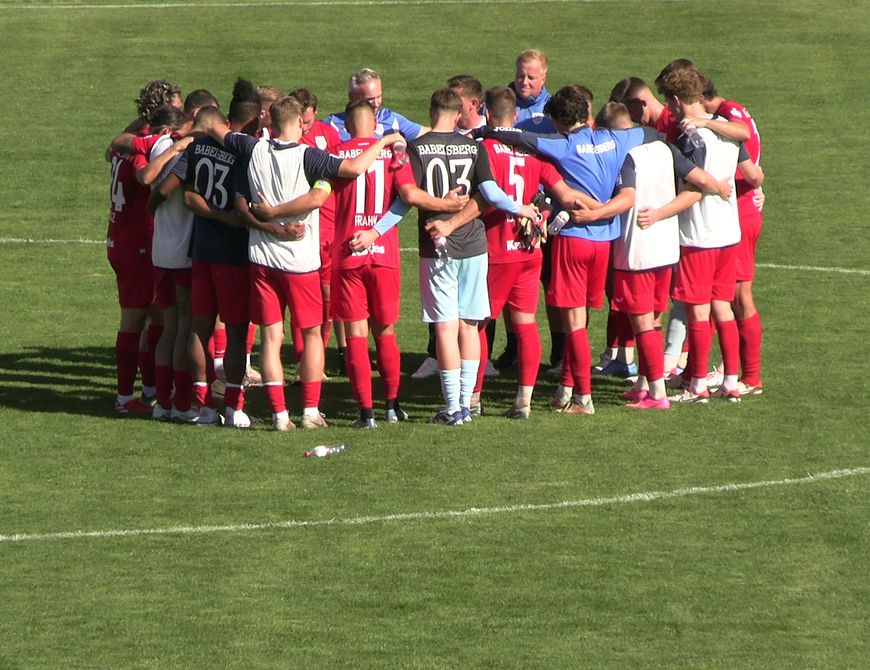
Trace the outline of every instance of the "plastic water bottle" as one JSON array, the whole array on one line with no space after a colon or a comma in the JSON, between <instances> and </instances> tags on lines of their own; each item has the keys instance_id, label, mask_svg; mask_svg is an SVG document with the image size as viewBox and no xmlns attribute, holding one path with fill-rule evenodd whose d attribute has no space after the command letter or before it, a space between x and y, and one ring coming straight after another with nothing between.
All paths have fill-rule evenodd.
<instances>
[{"instance_id":1,"label":"plastic water bottle","mask_svg":"<svg viewBox=\"0 0 870 670\"><path fill-rule=\"evenodd\" d=\"M346 450L346 445L342 443L331 445L318 445L309 451L305 451L304 454L305 458L323 458L342 453Z\"/></svg>"},{"instance_id":2,"label":"plastic water bottle","mask_svg":"<svg viewBox=\"0 0 870 670\"><path fill-rule=\"evenodd\" d=\"M691 124L687 124L683 126L683 132L687 137L691 144L696 148L700 148L705 145L703 139L698 131L697 127Z\"/></svg>"},{"instance_id":3,"label":"plastic water bottle","mask_svg":"<svg viewBox=\"0 0 870 670\"><path fill-rule=\"evenodd\" d=\"M570 216L566 210L563 210L558 213L553 221L549 225L547 231L549 236L557 235L562 228L567 224L570 219Z\"/></svg>"},{"instance_id":4,"label":"plastic water bottle","mask_svg":"<svg viewBox=\"0 0 870 670\"><path fill-rule=\"evenodd\" d=\"M392 156L392 163L394 167L401 167L408 163L407 145L404 139L395 141L391 146Z\"/></svg>"}]
</instances>

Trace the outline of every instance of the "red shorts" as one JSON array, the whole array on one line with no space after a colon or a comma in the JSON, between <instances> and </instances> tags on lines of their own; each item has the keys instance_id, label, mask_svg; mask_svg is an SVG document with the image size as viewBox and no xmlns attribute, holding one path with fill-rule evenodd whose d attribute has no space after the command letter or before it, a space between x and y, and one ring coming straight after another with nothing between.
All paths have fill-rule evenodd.
<instances>
[{"instance_id":1,"label":"red shorts","mask_svg":"<svg viewBox=\"0 0 870 670\"><path fill-rule=\"evenodd\" d=\"M672 274L673 270L671 266L642 271L629 271L615 270L613 276L613 295L612 308L616 311L636 315L668 311Z\"/></svg>"},{"instance_id":2,"label":"red shorts","mask_svg":"<svg viewBox=\"0 0 870 670\"><path fill-rule=\"evenodd\" d=\"M154 302L156 297L155 286L155 272L147 251L137 249L122 251L115 249L109 249L108 259L116 275L120 308L128 309L146 309Z\"/></svg>"},{"instance_id":3,"label":"red shorts","mask_svg":"<svg viewBox=\"0 0 870 670\"><path fill-rule=\"evenodd\" d=\"M492 318L496 318L501 312L506 304L514 311L533 314L537 312L542 262L542 255L536 254L520 262L494 264L490 265L487 277L490 303L490 310Z\"/></svg>"},{"instance_id":4,"label":"red shorts","mask_svg":"<svg viewBox=\"0 0 870 670\"><path fill-rule=\"evenodd\" d=\"M174 269L154 268L154 272L156 291L156 300L157 304L160 309L167 309L173 307L176 303L176 287L191 287L191 269Z\"/></svg>"},{"instance_id":5,"label":"red shorts","mask_svg":"<svg viewBox=\"0 0 870 670\"><path fill-rule=\"evenodd\" d=\"M329 285L331 282L332 269L333 265L332 261L333 245L332 239L326 240L321 239L320 248L320 255L321 265L319 270L320 280L321 284Z\"/></svg>"},{"instance_id":6,"label":"red shorts","mask_svg":"<svg viewBox=\"0 0 870 670\"><path fill-rule=\"evenodd\" d=\"M762 227L762 219L760 213L755 216L740 217L741 240L737 245L736 272L736 282L748 282L754 280L756 246Z\"/></svg>"},{"instance_id":7,"label":"red shorts","mask_svg":"<svg viewBox=\"0 0 870 670\"><path fill-rule=\"evenodd\" d=\"M249 308L250 278L247 265L233 265L194 260L192 265L191 302L193 316L202 317L218 315L225 324L245 324L250 320Z\"/></svg>"},{"instance_id":8,"label":"red shorts","mask_svg":"<svg viewBox=\"0 0 870 670\"><path fill-rule=\"evenodd\" d=\"M331 315L334 320L345 321L359 321L371 318L377 323L388 325L396 323L399 317L400 297L400 269L367 264L358 268L342 270L336 269L332 284L333 288L330 303Z\"/></svg>"},{"instance_id":9,"label":"red shorts","mask_svg":"<svg viewBox=\"0 0 870 670\"><path fill-rule=\"evenodd\" d=\"M597 309L602 307L610 253L610 242L595 241L558 235L553 242L552 257L552 276L546 294L546 303L559 308L591 307Z\"/></svg>"},{"instance_id":10,"label":"red shorts","mask_svg":"<svg viewBox=\"0 0 870 670\"><path fill-rule=\"evenodd\" d=\"M258 325L267 325L283 321L285 307L289 309L292 323L301 329L305 329L320 325L323 320L323 306L319 275L317 270L308 273L294 274L252 263L249 267L250 279L250 306L251 320Z\"/></svg>"},{"instance_id":11,"label":"red shorts","mask_svg":"<svg viewBox=\"0 0 870 670\"><path fill-rule=\"evenodd\" d=\"M708 304L713 300L732 302L735 296L736 282L736 268L737 244L725 247L709 249L689 247L681 247L681 256L678 266L672 297L688 304Z\"/></svg>"}]
</instances>

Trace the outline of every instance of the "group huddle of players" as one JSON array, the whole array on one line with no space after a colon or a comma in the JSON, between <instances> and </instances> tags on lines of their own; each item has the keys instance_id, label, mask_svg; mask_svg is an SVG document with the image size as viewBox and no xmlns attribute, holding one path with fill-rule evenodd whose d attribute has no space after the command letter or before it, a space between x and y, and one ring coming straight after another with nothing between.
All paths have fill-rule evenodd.
<instances>
[{"instance_id":1,"label":"group huddle of players","mask_svg":"<svg viewBox=\"0 0 870 670\"><path fill-rule=\"evenodd\" d=\"M413 206L418 209L421 319L430 325L429 367L439 375L444 405L429 421L460 426L479 413L495 318L504 313L508 345L499 362L518 365L518 395L504 416L527 420L543 354L536 318L540 283L544 283L555 373L562 376L550 408L564 414L593 415L591 374L637 375L625 398L630 408L668 410L672 402L707 403L712 396L738 403L743 395L760 393L761 323L752 300L755 246L761 226L760 140L747 109L723 97L691 61L679 59L665 67L655 81L662 103L639 77L623 79L593 119L591 91L571 84L551 95L546 88L548 59L532 48L518 55L514 82L486 90L470 75L455 76L430 96L429 127L417 124L383 106L381 78L370 68L350 76L346 110L317 120L318 100L310 90L283 91L238 80L226 113L212 94L200 88L182 100L177 85L154 80L139 92L138 119L113 140L106 156L112 165L107 256L117 276L121 318L116 344L118 414L150 413L154 419L245 428L253 424L244 407L246 387L263 385L276 431L296 428L287 411L281 350L288 311L302 403L301 428L327 427L319 407L330 324L334 322L342 361L360 412L353 427L375 428L369 334L374 340L388 423L409 419L399 403L400 355L395 333L400 301L400 251L396 226ZM587 331L588 309L601 307L609 296L608 348L593 369ZM714 332L718 334L723 363L707 373ZM249 367L256 326L260 328L260 374ZM660 316L669 310L667 349ZM137 372L141 373L142 397L133 395ZM223 394L224 414L217 411L213 395Z\"/></svg>"}]
</instances>

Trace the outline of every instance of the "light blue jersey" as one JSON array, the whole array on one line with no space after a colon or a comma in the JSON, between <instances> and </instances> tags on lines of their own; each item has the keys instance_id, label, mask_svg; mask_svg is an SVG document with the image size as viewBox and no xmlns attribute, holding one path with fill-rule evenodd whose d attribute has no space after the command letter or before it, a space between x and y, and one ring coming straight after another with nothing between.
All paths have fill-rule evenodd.
<instances>
[{"instance_id":1,"label":"light blue jersey","mask_svg":"<svg viewBox=\"0 0 870 670\"><path fill-rule=\"evenodd\" d=\"M411 121L405 117L382 106L378 111L376 116L377 124L374 135L375 138L380 138L384 135L393 132L399 132L409 141L417 138L421 134L422 126ZM342 142L348 141L351 137L345 126L345 113L340 111L325 118L324 122L330 124L339 132Z\"/></svg>"}]
</instances>

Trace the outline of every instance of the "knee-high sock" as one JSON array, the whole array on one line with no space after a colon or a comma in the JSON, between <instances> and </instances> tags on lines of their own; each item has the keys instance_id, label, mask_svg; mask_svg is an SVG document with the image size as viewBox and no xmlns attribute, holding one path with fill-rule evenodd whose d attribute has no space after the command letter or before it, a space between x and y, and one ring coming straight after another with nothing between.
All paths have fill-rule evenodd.
<instances>
[{"instance_id":1,"label":"knee-high sock","mask_svg":"<svg viewBox=\"0 0 870 670\"><path fill-rule=\"evenodd\" d=\"M139 344L140 334L136 332L126 332L118 331L116 339L115 351L117 378L117 394L123 396L132 396L134 388L139 359Z\"/></svg>"},{"instance_id":2,"label":"knee-high sock","mask_svg":"<svg viewBox=\"0 0 870 670\"><path fill-rule=\"evenodd\" d=\"M573 367L574 363L570 346L568 346L568 338L563 334L562 365L560 379L560 385L566 388L573 388L574 383L573 374Z\"/></svg>"},{"instance_id":3,"label":"knee-high sock","mask_svg":"<svg viewBox=\"0 0 870 670\"><path fill-rule=\"evenodd\" d=\"M460 407L470 408L470 398L474 391L479 368L484 367L480 360L470 360L462 359L460 371L460 393L459 397Z\"/></svg>"},{"instance_id":4,"label":"knee-high sock","mask_svg":"<svg viewBox=\"0 0 870 670\"><path fill-rule=\"evenodd\" d=\"M649 330L637 334L636 339L637 347L640 353L641 358L641 362L644 372L642 373L650 383L657 381L663 378L664 374L664 356L662 346L662 340L656 330Z\"/></svg>"},{"instance_id":5,"label":"knee-high sock","mask_svg":"<svg viewBox=\"0 0 870 670\"><path fill-rule=\"evenodd\" d=\"M398 396L400 381L401 359L400 351L397 344L396 334L375 337L377 363L386 400L395 400Z\"/></svg>"},{"instance_id":6,"label":"knee-high sock","mask_svg":"<svg viewBox=\"0 0 870 670\"><path fill-rule=\"evenodd\" d=\"M542 345L536 323L525 323L523 324L514 324L514 332L516 336L518 361L518 386L534 386L536 381L542 355Z\"/></svg>"},{"instance_id":7,"label":"knee-high sock","mask_svg":"<svg viewBox=\"0 0 870 670\"><path fill-rule=\"evenodd\" d=\"M158 342L163 331L163 326L157 325L149 324L146 337L147 341L147 351L139 351L139 365L141 380L143 386L152 387L156 387L156 377L154 357L154 353Z\"/></svg>"},{"instance_id":8,"label":"knee-high sock","mask_svg":"<svg viewBox=\"0 0 870 670\"><path fill-rule=\"evenodd\" d=\"M224 401L226 407L236 410L240 410L244 408L244 392L243 387L239 384L228 383L226 385Z\"/></svg>"},{"instance_id":9,"label":"knee-high sock","mask_svg":"<svg viewBox=\"0 0 870 670\"><path fill-rule=\"evenodd\" d=\"M480 353L479 365L476 371L476 377L473 389L473 393L480 393L483 386L486 368L486 364L489 356L489 344L486 329L479 329Z\"/></svg>"},{"instance_id":10,"label":"knee-high sock","mask_svg":"<svg viewBox=\"0 0 870 670\"><path fill-rule=\"evenodd\" d=\"M171 366L155 365L155 372L156 399L161 408L168 410L171 409L172 401L173 371Z\"/></svg>"},{"instance_id":11,"label":"knee-high sock","mask_svg":"<svg viewBox=\"0 0 870 670\"><path fill-rule=\"evenodd\" d=\"M626 348L631 348L635 346L635 339L629 316L623 312L617 312L618 336L618 346Z\"/></svg>"},{"instance_id":12,"label":"knee-high sock","mask_svg":"<svg viewBox=\"0 0 870 670\"><path fill-rule=\"evenodd\" d=\"M264 382L264 390L273 414L277 414L286 410L286 404L284 388L284 381L276 381L274 382Z\"/></svg>"},{"instance_id":13,"label":"knee-high sock","mask_svg":"<svg viewBox=\"0 0 870 670\"><path fill-rule=\"evenodd\" d=\"M316 409L319 405L322 387L322 380L318 380L313 382L301 382L301 395L303 410L310 409Z\"/></svg>"},{"instance_id":14,"label":"knee-high sock","mask_svg":"<svg viewBox=\"0 0 870 670\"><path fill-rule=\"evenodd\" d=\"M373 405L372 395L372 379L367 337L355 337L347 336L346 343L345 364L353 395L360 409L372 409Z\"/></svg>"},{"instance_id":15,"label":"knee-high sock","mask_svg":"<svg viewBox=\"0 0 870 670\"><path fill-rule=\"evenodd\" d=\"M712 343L712 335L708 321L698 321L689 323L689 341L690 373L692 378L701 379L706 377L710 351Z\"/></svg>"},{"instance_id":16,"label":"knee-high sock","mask_svg":"<svg viewBox=\"0 0 870 670\"><path fill-rule=\"evenodd\" d=\"M566 351L570 349L571 367L575 395L591 395L591 352L589 346L587 328L581 328L571 332L566 338Z\"/></svg>"},{"instance_id":17,"label":"knee-high sock","mask_svg":"<svg viewBox=\"0 0 870 670\"><path fill-rule=\"evenodd\" d=\"M760 369L763 327L758 312L751 317L737 321L740 344L740 354L742 373L742 379L746 384L757 385L761 384Z\"/></svg>"},{"instance_id":18,"label":"knee-high sock","mask_svg":"<svg viewBox=\"0 0 870 670\"><path fill-rule=\"evenodd\" d=\"M173 370L173 379L175 390L175 395L173 399L173 404L177 410L184 412L190 410L193 393L193 380L190 371L186 370Z\"/></svg>"},{"instance_id":19,"label":"knee-high sock","mask_svg":"<svg viewBox=\"0 0 870 670\"><path fill-rule=\"evenodd\" d=\"M740 362L740 346L738 327L736 321L732 319L728 321L717 323L717 329L724 367L724 375L738 375Z\"/></svg>"}]
</instances>

